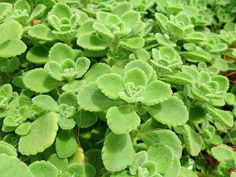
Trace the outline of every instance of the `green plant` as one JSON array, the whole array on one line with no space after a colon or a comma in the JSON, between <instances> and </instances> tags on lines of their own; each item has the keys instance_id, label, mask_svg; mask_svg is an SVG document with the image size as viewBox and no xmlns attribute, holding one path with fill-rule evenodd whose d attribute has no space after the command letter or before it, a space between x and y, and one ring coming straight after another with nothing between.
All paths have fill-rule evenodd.
<instances>
[{"instance_id":1,"label":"green plant","mask_svg":"<svg viewBox=\"0 0 236 177\"><path fill-rule=\"evenodd\" d=\"M236 171L236 96L235 84L236 56L236 30L235 26L236 4L234 0L88 0L1 0L0 5L0 163L0 177L96 177L201 177L236 177Z\"/></svg>"}]
</instances>

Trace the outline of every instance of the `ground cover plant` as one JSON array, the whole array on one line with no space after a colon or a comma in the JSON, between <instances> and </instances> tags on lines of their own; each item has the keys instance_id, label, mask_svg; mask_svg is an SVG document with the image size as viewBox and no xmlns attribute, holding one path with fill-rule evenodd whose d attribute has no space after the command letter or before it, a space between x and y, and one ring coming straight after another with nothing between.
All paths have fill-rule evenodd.
<instances>
[{"instance_id":1,"label":"ground cover plant","mask_svg":"<svg viewBox=\"0 0 236 177\"><path fill-rule=\"evenodd\" d=\"M0 177L199 177L236 177L236 45L236 0L230 0L34 0L1 0L0 7Z\"/></svg>"}]
</instances>

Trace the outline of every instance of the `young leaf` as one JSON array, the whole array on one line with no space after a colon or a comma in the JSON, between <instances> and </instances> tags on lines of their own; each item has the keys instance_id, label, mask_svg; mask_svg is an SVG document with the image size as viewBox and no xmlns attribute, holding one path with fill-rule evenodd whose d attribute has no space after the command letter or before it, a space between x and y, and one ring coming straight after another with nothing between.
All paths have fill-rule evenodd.
<instances>
[{"instance_id":1,"label":"young leaf","mask_svg":"<svg viewBox=\"0 0 236 177\"><path fill-rule=\"evenodd\" d=\"M123 105L118 107L116 106L112 107L108 109L106 119L107 117L107 123L110 129L116 134L123 134L128 133L133 130L135 130L140 123L140 118L132 106L127 105Z\"/></svg>"},{"instance_id":2,"label":"young leaf","mask_svg":"<svg viewBox=\"0 0 236 177\"><path fill-rule=\"evenodd\" d=\"M145 74L141 69L137 68L133 68L129 70L125 73L123 80L123 81L126 87L127 82L128 83L133 83L135 87L142 86L146 86L147 80L147 78Z\"/></svg>"},{"instance_id":3,"label":"young leaf","mask_svg":"<svg viewBox=\"0 0 236 177\"><path fill-rule=\"evenodd\" d=\"M78 112L73 116L73 118L77 125L81 128L87 128L93 125L97 122L97 117L95 113L82 110Z\"/></svg>"},{"instance_id":4,"label":"young leaf","mask_svg":"<svg viewBox=\"0 0 236 177\"><path fill-rule=\"evenodd\" d=\"M29 168L34 177L40 177L44 176L57 177L59 173L58 169L51 163L46 161L36 161L29 165Z\"/></svg>"},{"instance_id":5,"label":"young leaf","mask_svg":"<svg viewBox=\"0 0 236 177\"><path fill-rule=\"evenodd\" d=\"M142 103L148 106L151 106L162 102L167 100L171 97L172 93L170 86L165 83L161 81L155 81L151 83L145 88L145 89L142 95L144 97L144 101L143 99Z\"/></svg>"},{"instance_id":6,"label":"young leaf","mask_svg":"<svg viewBox=\"0 0 236 177\"><path fill-rule=\"evenodd\" d=\"M16 128L15 133L21 136L27 135L29 132L31 128L31 123L29 122L25 122L21 124Z\"/></svg>"},{"instance_id":7,"label":"young leaf","mask_svg":"<svg viewBox=\"0 0 236 177\"><path fill-rule=\"evenodd\" d=\"M130 165L134 158L135 154L130 135L129 134L125 134L117 135L111 132L106 136L103 148L102 149L102 157L103 163L106 169L113 172L118 171L125 169L128 165Z\"/></svg>"},{"instance_id":8,"label":"young leaf","mask_svg":"<svg viewBox=\"0 0 236 177\"><path fill-rule=\"evenodd\" d=\"M167 100L156 105L151 107L147 107L147 110L150 115L156 120L162 123L163 124L170 126L178 126L183 125L187 122L188 118L188 113L187 109L182 100L181 100L175 96L174 96L172 97L171 97ZM177 113L179 114L176 114Z\"/></svg>"},{"instance_id":9,"label":"young leaf","mask_svg":"<svg viewBox=\"0 0 236 177\"><path fill-rule=\"evenodd\" d=\"M36 68L38 69L34 69L27 72L25 74L23 77L23 81L26 87L33 91L40 93L45 93L50 91L56 88L57 88L57 84L56 80L55 80L49 76L47 72L45 70L41 68Z\"/></svg>"},{"instance_id":10,"label":"young leaf","mask_svg":"<svg viewBox=\"0 0 236 177\"><path fill-rule=\"evenodd\" d=\"M55 100L51 97L47 95L39 95L35 97L32 100L33 103L38 106L42 108L47 111L57 111L58 109L58 105Z\"/></svg>"},{"instance_id":11,"label":"young leaf","mask_svg":"<svg viewBox=\"0 0 236 177\"><path fill-rule=\"evenodd\" d=\"M36 46L34 47L33 47L27 52L26 59L31 62L37 64L44 64L46 63L48 59L48 55L49 49L47 47L41 46Z\"/></svg>"},{"instance_id":12,"label":"young leaf","mask_svg":"<svg viewBox=\"0 0 236 177\"><path fill-rule=\"evenodd\" d=\"M68 158L70 157L76 152L78 145L76 138L72 130L68 130L66 131L61 131L58 135L56 139L55 148L56 146L56 151L59 157L62 158Z\"/></svg>"},{"instance_id":13,"label":"young leaf","mask_svg":"<svg viewBox=\"0 0 236 177\"><path fill-rule=\"evenodd\" d=\"M4 155L10 156L17 157L17 153L15 147L10 144L3 141L0 141L0 156L2 154L6 154Z\"/></svg>"},{"instance_id":14,"label":"young leaf","mask_svg":"<svg viewBox=\"0 0 236 177\"><path fill-rule=\"evenodd\" d=\"M40 117L32 123L30 131L27 135L21 137L19 141L19 150L22 154L27 155L34 155L40 152L43 152L44 150L52 145L55 139L57 132L58 128L57 123L57 119L55 113L50 112L50 113L45 114Z\"/></svg>"},{"instance_id":15,"label":"young leaf","mask_svg":"<svg viewBox=\"0 0 236 177\"><path fill-rule=\"evenodd\" d=\"M118 99L119 97L119 93L123 91L124 91L124 85L123 87L122 77L119 75L115 73L108 73L110 74L105 74L101 76L97 79L97 83L98 87L102 92L103 94L112 99Z\"/></svg>"},{"instance_id":16,"label":"young leaf","mask_svg":"<svg viewBox=\"0 0 236 177\"><path fill-rule=\"evenodd\" d=\"M34 177L33 175L26 164L21 161L15 157L8 156L4 154L0 154L0 165L1 163L0 169L2 173L1 172L1 176L5 176L8 177L12 176L17 177L23 177L21 176L28 177Z\"/></svg>"},{"instance_id":17,"label":"young leaf","mask_svg":"<svg viewBox=\"0 0 236 177\"><path fill-rule=\"evenodd\" d=\"M165 173L167 171L171 169L174 159L174 155L172 150L167 146L163 144L158 144L160 143L153 145L149 147L147 151L148 155L148 160L155 162L157 166L157 172L161 173ZM167 163L163 163L164 158L169 160L165 162Z\"/></svg>"},{"instance_id":18,"label":"young leaf","mask_svg":"<svg viewBox=\"0 0 236 177\"><path fill-rule=\"evenodd\" d=\"M78 94L78 103L82 109L93 112L97 112L105 110L117 104L117 102L112 100L104 95L99 89L97 86L98 85L94 82L90 82L92 83L88 84L81 88L80 92Z\"/></svg>"}]
</instances>

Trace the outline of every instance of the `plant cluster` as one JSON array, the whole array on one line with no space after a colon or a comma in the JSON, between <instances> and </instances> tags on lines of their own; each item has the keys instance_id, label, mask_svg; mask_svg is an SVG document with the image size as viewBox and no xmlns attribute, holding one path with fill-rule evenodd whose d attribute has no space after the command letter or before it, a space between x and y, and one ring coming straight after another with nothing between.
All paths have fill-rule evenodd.
<instances>
[{"instance_id":1,"label":"plant cluster","mask_svg":"<svg viewBox=\"0 0 236 177\"><path fill-rule=\"evenodd\" d=\"M236 56L236 0L230 0L34 0L1 0L0 5L0 172L0 177L138 177L236 177L236 88L235 84Z\"/></svg>"}]
</instances>

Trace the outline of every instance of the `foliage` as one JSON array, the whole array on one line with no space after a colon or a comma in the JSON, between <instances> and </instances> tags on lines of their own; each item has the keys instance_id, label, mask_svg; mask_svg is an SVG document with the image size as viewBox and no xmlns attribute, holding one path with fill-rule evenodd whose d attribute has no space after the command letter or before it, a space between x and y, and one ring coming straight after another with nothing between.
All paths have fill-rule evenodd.
<instances>
[{"instance_id":1,"label":"foliage","mask_svg":"<svg viewBox=\"0 0 236 177\"><path fill-rule=\"evenodd\" d=\"M236 63L236 4L235 0L38 0L1 0L0 6L0 177L39 177L43 176L52 177L195 177L236 177L236 172L236 95L235 77Z\"/></svg>"}]
</instances>

